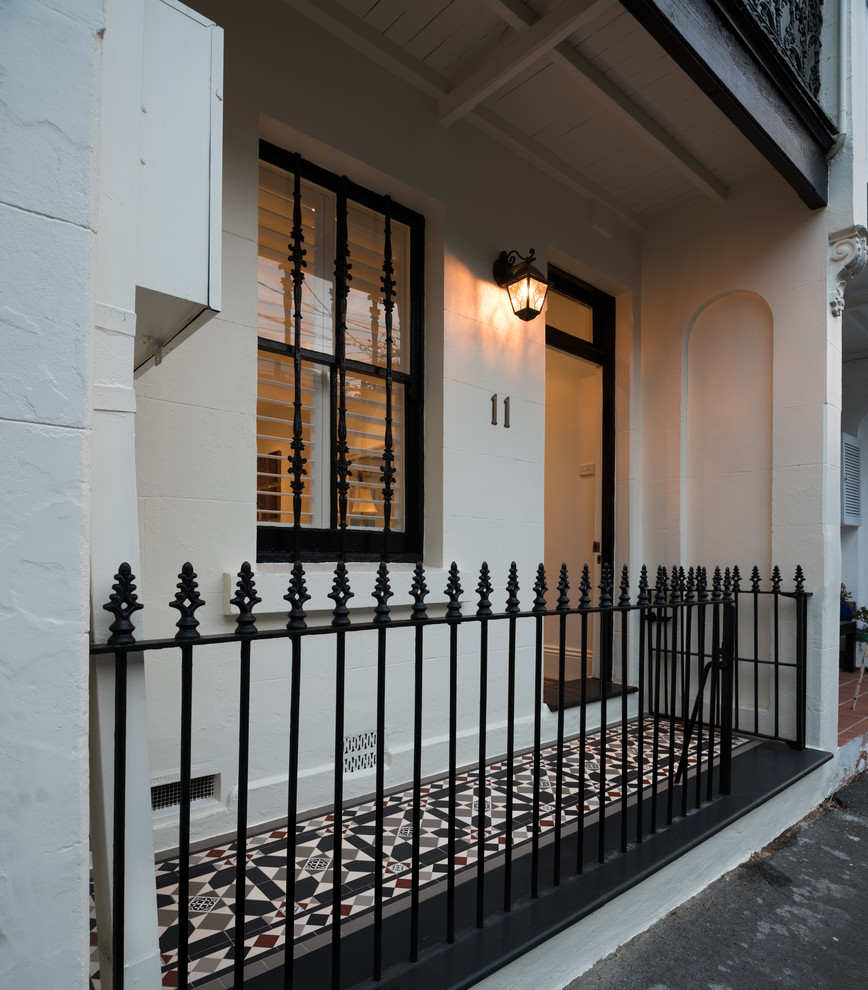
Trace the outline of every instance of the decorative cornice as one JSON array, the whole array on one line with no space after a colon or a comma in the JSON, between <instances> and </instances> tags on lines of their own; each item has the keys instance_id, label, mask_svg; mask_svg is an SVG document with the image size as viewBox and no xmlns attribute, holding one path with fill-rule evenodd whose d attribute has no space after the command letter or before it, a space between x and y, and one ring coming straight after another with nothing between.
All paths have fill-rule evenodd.
<instances>
[{"instance_id":1,"label":"decorative cornice","mask_svg":"<svg viewBox=\"0 0 868 990\"><path fill-rule=\"evenodd\" d=\"M838 318L842 315L845 307L844 290L847 282L861 272L868 263L868 231L863 225L855 225L829 235L831 271L831 281L829 299L832 314Z\"/></svg>"}]
</instances>

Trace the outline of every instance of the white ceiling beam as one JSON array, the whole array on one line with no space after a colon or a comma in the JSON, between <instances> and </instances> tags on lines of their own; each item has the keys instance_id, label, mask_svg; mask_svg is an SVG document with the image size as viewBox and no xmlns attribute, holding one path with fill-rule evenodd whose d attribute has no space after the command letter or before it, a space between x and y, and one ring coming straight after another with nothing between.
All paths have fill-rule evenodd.
<instances>
[{"instance_id":1,"label":"white ceiling beam","mask_svg":"<svg viewBox=\"0 0 868 990\"><path fill-rule=\"evenodd\" d=\"M450 83L446 78L409 54L406 50L353 14L335 0L282 0L287 6L297 11L335 37L433 99L438 100L450 89Z\"/></svg>"},{"instance_id":2,"label":"white ceiling beam","mask_svg":"<svg viewBox=\"0 0 868 990\"><path fill-rule=\"evenodd\" d=\"M441 125L450 126L473 110L478 104L518 75L580 27L584 22L598 15L600 8L608 7L612 0L565 0L554 10L526 26L517 37L487 62L451 90L439 103L439 114Z\"/></svg>"},{"instance_id":3,"label":"white ceiling beam","mask_svg":"<svg viewBox=\"0 0 868 990\"><path fill-rule=\"evenodd\" d=\"M478 107L467 119L529 162L586 198L594 200L608 207L629 227L639 232L646 231L648 225L644 218L606 190L588 178L557 155L535 141L506 120L483 107Z\"/></svg>"},{"instance_id":4,"label":"white ceiling beam","mask_svg":"<svg viewBox=\"0 0 868 990\"><path fill-rule=\"evenodd\" d=\"M574 71L573 76L586 91L601 104L633 134L653 144L660 155L677 171L708 197L720 203L725 202L729 191L728 186L711 173L669 132L650 116L640 109L627 94L571 45L565 44L556 49L556 55Z\"/></svg>"},{"instance_id":5,"label":"white ceiling beam","mask_svg":"<svg viewBox=\"0 0 868 990\"><path fill-rule=\"evenodd\" d=\"M568 42L562 42L554 48L555 61L570 72L573 79L632 133L651 144L664 159L706 196L717 202L724 202L730 189L707 169L671 134L641 108L607 76ZM532 30L540 22L535 14L518 0L484 0L487 6L510 26L518 30ZM614 0L601 0L600 5L595 5L595 16L603 11L596 8L615 6Z\"/></svg>"},{"instance_id":6,"label":"white ceiling beam","mask_svg":"<svg viewBox=\"0 0 868 990\"><path fill-rule=\"evenodd\" d=\"M439 100L449 92L452 84L448 79L407 53L403 48L355 16L334 0L283 0L284 3L367 57L433 99ZM641 215L571 166L563 159L539 144L497 115L482 107L467 115L467 121L585 198L597 201L611 209L627 227L643 233L648 225Z\"/></svg>"}]
</instances>

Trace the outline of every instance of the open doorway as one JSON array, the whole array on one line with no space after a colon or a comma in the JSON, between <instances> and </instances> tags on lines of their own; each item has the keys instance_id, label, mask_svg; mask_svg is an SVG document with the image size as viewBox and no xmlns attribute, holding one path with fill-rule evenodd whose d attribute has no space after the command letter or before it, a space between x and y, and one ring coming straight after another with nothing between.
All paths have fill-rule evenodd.
<instances>
[{"instance_id":1,"label":"open doorway","mask_svg":"<svg viewBox=\"0 0 868 990\"><path fill-rule=\"evenodd\" d=\"M592 603L598 602L603 561L612 566L614 531L614 299L558 269L548 269L552 285L548 294L546 322L545 566L551 595L555 593L562 564L568 567L570 607L576 607L584 564L588 564ZM563 678L564 704L578 703L583 667L593 694L599 694L601 680L609 680L612 672L599 670L599 658L594 656L595 618L591 617L583 640L580 621L568 620L562 649L559 618L551 617L545 623L545 701L553 708L560 700L560 682Z\"/></svg>"}]
</instances>

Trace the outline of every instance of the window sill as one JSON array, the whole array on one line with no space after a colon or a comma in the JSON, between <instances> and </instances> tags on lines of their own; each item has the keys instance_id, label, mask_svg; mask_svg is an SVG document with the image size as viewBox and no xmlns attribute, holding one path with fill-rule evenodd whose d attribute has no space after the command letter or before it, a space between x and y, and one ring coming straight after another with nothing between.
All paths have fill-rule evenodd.
<instances>
[{"instance_id":1,"label":"window sill","mask_svg":"<svg viewBox=\"0 0 868 990\"><path fill-rule=\"evenodd\" d=\"M290 608L283 596L287 594L291 574L292 564L261 562L255 568L256 591L262 601L255 609L256 614L263 616L285 613ZM328 596L333 587L335 562L314 562L305 565L305 578L310 599L305 606L306 613L313 615L333 611L334 603ZM348 604L350 610L373 609L376 604L372 595L377 577L377 567L368 562L347 564L350 588L355 595ZM410 593L415 565L407 563L390 563L389 568L390 585L394 594L388 605L393 609L412 606L413 599ZM445 592L449 571L442 568L425 568L425 579L429 592L425 599L426 605L441 605L449 601ZM229 603L236 593L237 573L223 572L223 615L237 616L237 609Z\"/></svg>"}]
</instances>

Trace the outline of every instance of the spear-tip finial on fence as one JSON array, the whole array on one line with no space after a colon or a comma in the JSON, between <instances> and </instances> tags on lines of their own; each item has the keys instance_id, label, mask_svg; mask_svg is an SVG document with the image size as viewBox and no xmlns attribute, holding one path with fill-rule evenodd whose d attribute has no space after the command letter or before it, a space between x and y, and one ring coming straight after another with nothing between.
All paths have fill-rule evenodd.
<instances>
[{"instance_id":1,"label":"spear-tip finial on fence","mask_svg":"<svg viewBox=\"0 0 868 990\"><path fill-rule=\"evenodd\" d=\"M773 568L771 577L772 589L774 593L780 592L780 588L782 581L782 574L777 564Z\"/></svg>"},{"instance_id":2,"label":"spear-tip finial on fence","mask_svg":"<svg viewBox=\"0 0 868 990\"><path fill-rule=\"evenodd\" d=\"M206 603L198 593L197 575L190 562L185 562L178 576L177 590L173 601L169 603L171 607L176 608L180 613L180 618L176 624L178 631L175 636L175 640L197 639L200 635L197 629L199 623L194 616L195 611Z\"/></svg>"},{"instance_id":3,"label":"spear-tip finial on fence","mask_svg":"<svg viewBox=\"0 0 868 990\"><path fill-rule=\"evenodd\" d=\"M721 588L722 578L721 571L719 566L715 566L712 583L712 601L719 601L721 598Z\"/></svg>"},{"instance_id":4,"label":"spear-tip finial on fence","mask_svg":"<svg viewBox=\"0 0 868 990\"><path fill-rule=\"evenodd\" d=\"M655 592L655 604L665 604L667 600L668 582L666 568L658 564L656 579Z\"/></svg>"},{"instance_id":5,"label":"spear-tip finial on fence","mask_svg":"<svg viewBox=\"0 0 868 990\"><path fill-rule=\"evenodd\" d=\"M601 608L611 608L613 587L611 569L608 562L604 562L601 569L601 581L598 587L600 592L600 596L599 603Z\"/></svg>"},{"instance_id":6,"label":"spear-tip finial on fence","mask_svg":"<svg viewBox=\"0 0 868 990\"><path fill-rule=\"evenodd\" d=\"M630 603L630 590L628 566L625 563L622 567L620 586L620 594L618 603L620 607L627 607Z\"/></svg>"},{"instance_id":7,"label":"spear-tip finial on fence","mask_svg":"<svg viewBox=\"0 0 868 990\"><path fill-rule=\"evenodd\" d=\"M561 564L557 589L559 593L556 604L556 611L561 612L568 611L570 606L568 592L570 587L569 583L567 566L565 562Z\"/></svg>"},{"instance_id":8,"label":"spear-tip finial on fence","mask_svg":"<svg viewBox=\"0 0 868 990\"><path fill-rule=\"evenodd\" d=\"M516 562L512 561L510 566L507 586L508 595L506 605L506 612L512 614L516 613L520 611L520 602L517 596L520 587L518 580Z\"/></svg>"},{"instance_id":9,"label":"spear-tip finial on fence","mask_svg":"<svg viewBox=\"0 0 868 990\"><path fill-rule=\"evenodd\" d=\"M354 596L349 583L349 578L346 566L343 561L339 561L335 569L335 575L332 588L328 595L335 603L333 611L332 626L343 627L350 624L350 614L347 605L348 600Z\"/></svg>"},{"instance_id":10,"label":"spear-tip finial on fence","mask_svg":"<svg viewBox=\"0 0 868 990\"><path fill-rule=\"evenodd\" d=\"M460 596L464 593L460 583L460 577L459 570L455 561L453 561L450 567L445 592L449 600L446 611L446 617L451 619L460 618L461 616Z\"/></svg>"},{"instance_id":11,"label":"spear-tip finial on fence","mask_svg":"<svg viewBox=\"0 0 868 990\"><path fill-rule=\"evenodd\" d=\"M411 590L411 595L415 601L412 607L411 620L418 622L423 622L428 620L427 609L424 600L429 592L425 579L424 567L421 561L415 565L413 580Z\"/></svg>"},{"instance_id":12,"label":"spear-tip finial on fence","mask_svg":"<svg viewBox=\"0 0 868 990\"><path fill-rule=\"evenodd\" d=\"M731 572L729 567L726 567L724 571L723 582L723 602L731 602L733 601Z\"/></svg>"},{"instance_id":13,"label":"spear-tip finial on fence","mask_svg":"<svg viewBox=\"0 0 868 990\"><path fill-rule=\"evenodd\" d=\"M752 569L750 578L751 584L751 591L755 593L759 592L761 580L760 573L758 568L755 564Z\"/></svg>"},{"instance_id":14,"label":"spear-tip finial on fence","mask_svg":"<svg viewBox=\"0 0 868 990\"><path fill-rule=\"evenodd\" d=\"M536 579L533 588L535 595L532 612L537 615L546 613L546 597L547 587L545 569L543 563L539 563L537 570Z\"/></svg>"},{"instance_id":15,"label":"spear-tip finial on fence","mask_svg":"<svg viewBox=\"0 0 868 990\"><path fill-rule=\"evenodd\" d=\"M794 578L795 584L795 590L797 594L802 594L805 590L804 586L805 582L805 576L801 565L799 563L796 567Z\"/></svg>"},{"instance_id":16,"label":"spear-tip finial on fence","mask_svg":"<svg viewBox=\"0 0 868 990\"><path fill-rule=\"evenodd\" d=\"M134 627L130 617L136 611L144 607L135 593L135 577L128 562L122 562L114 578L115 582L108 602L103 605L104 609L112 613L115 618L109 628L112 634L108 641L108 645L120 646L133 644L136 640L133 635Z\"/></svg>"},{"instance_id":17,"label":"spear-tip finial on fence","mask_svg":"<svg viewBox=\"0 0 868 990\"><path fill-rule=\"evenodd\" d=\"M637 605L642 606L650 604L650 600L648 592L648 575L647 566L643 564L641 568L637 601Z\"/></svg>"},{"instance_id":18,"label":"spear-tip finial on fence","mask_svg":"<svg viewBox=\"0 0 868 990\"><path fill-rule=\"evenodd\" d=\"M741 574L739 566L737 564L732 567L732 576L733 592L736 596L740 592Z\"/></svg>"},{"instance_id":19,"label":"spear-tip finial on fence","mask_svg":"<svg viewBox=\"0 0 868 990\"><path fill-rule=\"evenodd\" d=\"M683 597L683 585L682 581L683 575L683 571L679 573L678 565L673 564L671 572L670 588L671 588L670 600L672 604L680 604Z\"/></svg>"},{"instance_id":20,"label":"spear-tip finial on fence","mask_svg":"<svg viewBox=\"0 0 868 990\"><path fill-rule=\"evenodd\" d=\"M490 569L487 562L483 562L480 569L480 576L476 591L479 598L476 615L485 616L492 614L491 604L491 597L493 593L493 589L490 578Z\"/></svg>"},{"instance_id":21,"label":"spear-tip finial on fence","mask_svg":"<svg viewBox=\"0 0 868 990\"><path fill-rule=\"evenodd\" d=\"M694 602L696 598L695 589L695 574L694 567L690 566L688 569L685 585L685 591L684 598L685 602L690 603Z\"/></svg>"},{"instance_id":22,"label":"spear-tip finial on fence","mask_svg":"<svg viewBox=\"0 0 868 990\"><path fill-rule=\"evenodd\" d=\"M229 603L239 608L239 614L236 620L236 630L239 635L255 635L257 631L255 623L256 619L253 613L254 606L261 602L261 598L256 594L254 576L250 563L246 561L241 564L236 585L236 593Z\"/></svg>"},{"instance_id":23,"label":"spear-tip finial on fence","mask_svg":"<svg viewBox=\"0 0 868 990\"><path fill-rule=\"evenodd\" d=\"M696 569L697 581L697 600L700 602L708 602L707 570L704 566L699 565Z\"/></svg>"},{"instance_id":24,"label":"spear-tip finial on fence","mask_svg":"<svg viewBox=\"0 0 868 990\"><path fill-rule=\"evenodd\" d=\"M577 605L581 609L586 609L590 608L592 604L590 595L592 586L589 566L586 562L583 567L579 585L580 597Z\"/></svg>"},{"instance_id":25,"label":"spear-tip finial on fence","mask_svg":"<svg viewBox=\"0 0 868 990\"><path fill-rule=\"evenodd\" d=\"M298 630L306 628L304 604L311 599L307 589L304 568L300 561L296 561L293 566L287 594L282 597L291 604L286 626L287 630Z\"/></svg>"},{"instance_id":26,"label":"spear-tip finial on fence","mask_svg":"<svg viewBox=\"0 0 868 990\"><path fill-rule=\"evenodd\" d=\"M390 584L388 568L385 561L381 561L379 565L375 585L375 589L372 595L377 603L373 620L375 624L386 624L390 622L390 610L387 602L393 595Z\"/></svg>"}]
</instances>

